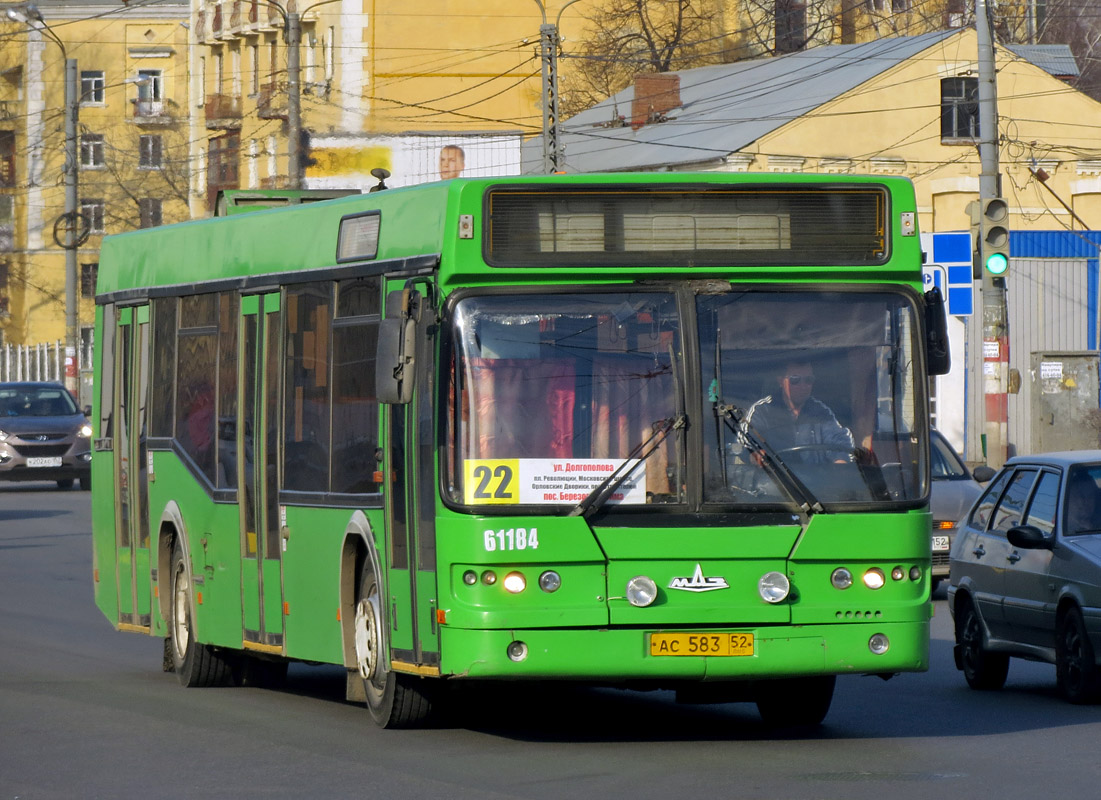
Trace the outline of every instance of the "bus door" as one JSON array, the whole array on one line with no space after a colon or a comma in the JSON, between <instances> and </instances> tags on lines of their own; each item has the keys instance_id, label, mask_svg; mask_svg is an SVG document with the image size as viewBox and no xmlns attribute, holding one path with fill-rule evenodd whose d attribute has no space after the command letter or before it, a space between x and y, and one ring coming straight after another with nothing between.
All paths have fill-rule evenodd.
<instances>
[{"instance_id":1,"label":"bus door","mask_svg":"<svg viewBox=\"0 0 1101 800\"><path fill-rule=\"evenodd\" d=\"M241 539L242 569L243 647L261 652L282 653L284 628L280 523L278 503L278 431L280 300L278 293L241 297L241 334L239 338L239 411L236 435Z\"/></svg>"},{"instance_id":2,"label":"bus door","mask_svg":"<svg viewBox=\"0 0 1101 800\"><path fill-rule=\"evenodd\" d=\"M391 632L391 660L397 670L428 674L439 674L439 638L437 618L435 519L437 486L435 469L436 457L435 421L433 411L436 387L435 366L435 324L432 310L426 306L417 327L416 382L412 401L408 404L387 406L386 471L389 481L385 490L389 553L388 589ZM388 295L387 317L401 312L390 305L399 293Z\"/></svg>"},{"instance_id":3,"label":"bus door","mask_svg":"<svg viewBox=\"0 0 1101 800\"><path fill-rule=\"evenodd\" d=\"M116 382L114 418L116 422L114 445L114 461L116 496L116 544L119 620L119 628L148 631L150 626L151 587L146 434L146 412L149 393L150 345L149 305L121 308L117 313L114 358Z\"/></svg>"}]
</instances>

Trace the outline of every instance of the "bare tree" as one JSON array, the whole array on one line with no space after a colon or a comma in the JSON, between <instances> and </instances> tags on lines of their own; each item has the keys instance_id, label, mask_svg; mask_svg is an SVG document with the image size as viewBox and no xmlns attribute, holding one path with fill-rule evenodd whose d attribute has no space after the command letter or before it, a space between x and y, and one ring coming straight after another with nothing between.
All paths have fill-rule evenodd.
<instances>
[{"instance_id":1,"label":"bare tree","mask_svg":"<svg viewBox=\"0 0 1101 800\"><path fill-rule=\"evenodd\" d=\"M724 34L727 11L724 0L603 0L594 5L586 17L588 24L579 44L563 51L560 102L563 113L568 116L592 105L626 87L636 73L665 72L734 60L729 52L730 44Z\"/></svg>"},{"instance_id":2,"label":"bare tree","mask_svg":"<svg viewBox=\"0 0 1101 800\"><path fill-rule=\"evenodd\" d=\"M1073 84L1077 89L1101 102L1101 21L1096 4L1087 0L1049 0L1035 22L1036 39L1039 43L1068 44L1074 54L1080 74Z\"/></svg>"}]
</instances>

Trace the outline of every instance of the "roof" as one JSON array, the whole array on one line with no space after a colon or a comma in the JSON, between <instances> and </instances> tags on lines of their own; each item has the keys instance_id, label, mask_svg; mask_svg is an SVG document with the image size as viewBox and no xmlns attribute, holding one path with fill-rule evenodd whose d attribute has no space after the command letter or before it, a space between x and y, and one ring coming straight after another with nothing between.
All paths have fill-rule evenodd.
<instances>
[{"instance_id":1,"label":"roof","mask_svg":"<svg viewBox=\"0 0 1101 800\"><path fill-rule=\"evenodd\" d=\"M718 161L910 59L934 45L959 34L960 30L945 30L909 37L886 38L861 44L821 46L786 55L683 70L673 74L679 76L681 105L665 114L665 121L634 128L622 121L630 118L635 89L632 85L561 124L560 140L565 149L565 163L559 166L567 172L632 171L669 167L681 169ZM1011 51L1056 75L1074 63L1067 45L1016 45ZM542 172L542 139L536 136L523 144L522 159L524 173Z\"/></svg>"},{"instance_id":2,"label":"roof","mask_svg":"<svg viewBox=\"0 0 1101 800\"><path fill-rule=\"evenodd\" d=\"M563 123L561 139L565 147L567 172L631 170L714 161L733 153L958 32L940 31L919 36L890 38L862 44L821 46L791 54L679 71L681 106L667 114L668 122L646 125L636 130L628 126L612 127L608 124L620 114L629 115L635 87L629 87ZM542 170L540 138L524 144L524 172Z\"/></svg>"},{"instance_id":3,"label":"roof","mask_svg":"<svg viewBox=\"0 0 1101 800\"><path fill-rule=\"evenodd\" d=\"M1006 466L1022 464L1036 464L1064 468L1083 463L1094 463L1101 462L1101 450L1094 449L1092 450L1081 450L1053 452L1014 457L1006 461Z\"/></svg>"},{"instance_id":4,"label":"roof","mask_svg":"<svg viewBox=\"0 0 1101 800\"><path fill-rule=\"evenodd\" d=\"M1065 44L1038 44L1034 45L1022 44L1006 44L1005 48L1016 55L1032 63L1056 77L1063 78L1075 78L1081 74L1070 46Z\"/></svg>"}]
</instances>

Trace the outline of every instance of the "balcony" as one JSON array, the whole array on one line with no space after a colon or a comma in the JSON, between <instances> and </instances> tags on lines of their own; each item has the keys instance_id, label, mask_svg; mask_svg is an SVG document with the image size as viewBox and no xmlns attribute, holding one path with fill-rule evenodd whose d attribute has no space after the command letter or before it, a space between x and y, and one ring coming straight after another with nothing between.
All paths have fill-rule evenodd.
<instances>
[{"instance_id":1,"label":"balcony","mask_svg":"<svg viewBox=\"0 0 1101 800\"><path fill-rule=\"evenodd\" d=\"M175 117L169 110L169 103L163 100L143 99L132 99L134 113L131 121L139 125L170 125L177 121Z\"/></svg>"},{"instance_id":2,"label":"balcony","mask_svg":"<svg viewBox=\"0 0 1101 800\"><path fill-rule=\"evenodd\" d=\"M287 119L288 115L287 106L287 98L280 83L269 83L261 86L257 98L257 108L258 116L263 119Z\"/></svg>"},{"instance_id":3,"label":"balcony","mask_svg":"<svg viewBox=\"0 0 1101 800\"><path fill-rule=\"evenodd\" d=\"M16 119L18 116L19 106L18 101L14 100L0 100L0 121L8 121Z\"/></svg>"},{"instance_id":4,"label":"balcony","mask_svg":"<svg viewBox=\"0 0 1101 800\"><path fill-rule=\"evenodd\" d=\"M211 129L239 129L241 125L242 112L240 95L233 95L213 94L208 96L205 106L206 128Z\"/></svg>"}]
</instances>

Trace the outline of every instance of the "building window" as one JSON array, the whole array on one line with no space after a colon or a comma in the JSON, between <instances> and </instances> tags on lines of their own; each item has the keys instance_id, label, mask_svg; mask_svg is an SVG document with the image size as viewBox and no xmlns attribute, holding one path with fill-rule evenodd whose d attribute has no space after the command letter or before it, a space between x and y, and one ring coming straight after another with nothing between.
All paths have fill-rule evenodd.
<instances>
[{"instance_id":1,"label":"building window","mask_svg":"<svg viewBox=\"0 0 1101 800\"><path fill-rule=\"evenodd\" d=\"M105 205L103 199L83 199L80 203L80 212L89 228L89 232L93 234L101 234L105 233Z\"/></svg>"},{"instance_id":2,"label":"building window","mask_svg":"<svg viewBox=\"0 0 1101 800\"><path fill-rule=\"evenodd\" d=\"M909 10L910 6L910 0L892 0L892 11L895 13L901 13Z\"/></svg>"},{"instance_id":3,"label":"building window","mask_svg":"<svg viewBox=\"0 0 1101 800\"><path fill-rule=\"evenodd\" d=\"M164 96L162 71L158 69L143 69L138 71L136 83L138 93L136 102L137 106L136 112L138 116L151 117L160 116L164 113L163 100Z\"/></svg>"},{"instance_id":4,"label":"building window","mask_svg":"<svg viewBox=\"0 0 1101 800\"><path fill-rule=\"evenodd\" d=\"M139 169L160 169L163 165L163 152L162 137L159 135L141 135L139 139Z\"/></svg>"},{"instance_id":5,"label":"building window","mask_svg":"<svg viewBox=\"0 0 1101 800\"><path fill-rule=\"evenodd\" d=\"M99 70L93 71L81 71L81 104L105 104L105 75L103 71Z\"/></svg>"},{"instance_id":6,"label":"building window","mask_svg":"<svg viewBox=\"0 0 1101 800\"><path fill-rule=\"evenodd\" d=\"M807 25L806 20L806 4L801 0L777 0L775 7L775 53L780 54L795 52L805 49Z\"/></svg>"},{"instance_id":7,"label":"building window","mask_svg":"<svg viewBox=\"0 0 1101 800\"><path fill-rule=\"evenodd\" d=\"M14 202L15 198L10 195L0 195L0 253L12 252L14 248L15 225Z\"/></svg>"},{"instance_id":8,"label":"building window","mask_svg":"<svg viewBox=\"0 0 1101 800\"><path fill-rule=\"evenodd\" d=\"M250 93L254 95L259 94L260 78L260 53L258 44L252 44L249 49L250 59Z\"/></svg>"},{"instance_id":9,"label":"building window","mask_svg":"<svg viewBox=\"0 0 1101 800\"><path fill-rule=\"evenodd\" d=\"M104 136L100 134L82 134L80 138L80 166L85 169L96 169L105 167L104 146Z\"/></svg>"},{"instance_id":10,"label":"building window","mask_svg":"<svg viewBox=\"0 0 1101 800\"><path fill-rule=\"evenodd\" d=\"M81 263L81 273L80 284L81 296L86 297L94 297L95 291L95 287L98 274L98 262Z\"/></svg>"},{"instance_id":11,"label":"building window","mask_svg":"<svg viewBox=\"0 0 1101 800\"><path fill-rule=\"evenodd\" d=\"M162 224L162 200L158 198L142 198L138 200L140 216L140 228L146 228L155 227Z\"/></svg>"},{"instance_id":12,"label":"building window","mask_svg":"<svg viewBox=\"0 0 1101 800\"><path fill-rule=\"evenodd\" d=\"M978 79L969 77L943 78L941 84L941 142L962 140L970 143L979 138L978 97Z\"/></svg>"},{"instance_id":13,"label":"building window","mask_svg":"<svg viewBox=\"0 0 1101 800\"><path fill-rule=\"evenodd\" d=\"M15 131L0 131L0 187L15 187Z\"/></svg>"}]
</instances>

